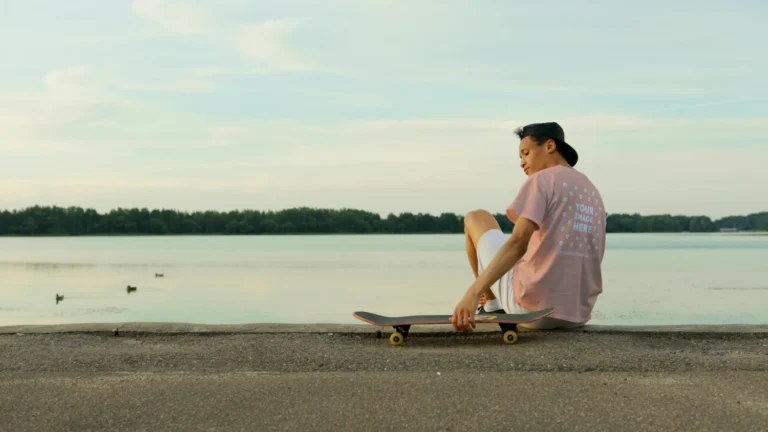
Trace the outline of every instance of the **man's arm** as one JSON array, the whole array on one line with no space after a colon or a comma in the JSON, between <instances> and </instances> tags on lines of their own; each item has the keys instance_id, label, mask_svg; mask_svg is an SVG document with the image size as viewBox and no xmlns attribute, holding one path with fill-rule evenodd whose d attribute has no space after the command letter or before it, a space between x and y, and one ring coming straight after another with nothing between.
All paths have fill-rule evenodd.
<instances>
[{"instance_id":1,"label":"man's arm","mask_svg":"<svg viewBox=\"0 0 768 432\"><path fill-rule=\"evenodd\" d=\"M478 296L483 292L488 289L514 266L526 253L531 236L539 228L535 223L523 217L518 217L514 226L513 231L510 237L500 249L491 261L488 266L471 287Z\"/></svg>"},{"instance_id":2,"label":"man's arm","mask_svg":"<svg viewBox=\"0 0 768 432\"><path fill-rule=\"evenodd\" d=\"M482 274L473 283L455 309L451 320L455 331L471 331L471 328L475 328L475 310L479 302L480 295L487 290L516 264L525 255L531 236L539 228L535 223L523 217L518 217L515 222L514 228L511 236L499 250Z\"/></svg>"}]
</instances>

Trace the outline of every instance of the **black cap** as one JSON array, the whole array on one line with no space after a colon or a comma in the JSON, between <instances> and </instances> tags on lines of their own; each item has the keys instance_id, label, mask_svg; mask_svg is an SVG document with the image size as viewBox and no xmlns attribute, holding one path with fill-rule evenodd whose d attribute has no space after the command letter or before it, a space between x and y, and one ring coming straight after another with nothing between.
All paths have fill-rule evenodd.
<instances>
[{"instance_id":1,"label":"black cap","mask_svg":"<svg viewBox=\"0 0 768 432\"><path fill-rule=\"evenodd\" d=\"M555 122L548 122L546 123L536 123L527 125L517 131L519 137L522 139L528 136L543 137L550 138L555 141L558 151L570 166L575 166L578 160L578 152L565 141L564 132L561 126Z\"/></svg>"}]
</instances>

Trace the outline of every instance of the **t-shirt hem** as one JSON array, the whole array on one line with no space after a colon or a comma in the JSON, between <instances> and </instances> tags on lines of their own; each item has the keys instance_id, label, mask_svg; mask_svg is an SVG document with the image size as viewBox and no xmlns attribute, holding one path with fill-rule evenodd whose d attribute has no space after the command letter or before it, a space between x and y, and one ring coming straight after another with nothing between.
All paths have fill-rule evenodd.
<instances>
[{"instance_id":1,"label":"t-shirt hem","mask_svg":"<svg viewBox=\"0 0 768 432\"><path fill-rule=\"evenodd\" d=\"M585 320L578 319L574 317L561 314L552 313L548 317L557 319L569 322L569 323L578 324L584 324L589 321L589 317Z\"/></svg>"},{"instance_id":2,"label":"t-shirt hem","mask_svg":"<svg viewBox=\"0 0 768 432\"><path fill-rule=\"evenodd\" d=\"M590 321L591 317L588 317L585 319L576 318L576 317L555 312L547 316L550 318L553 318L569 322L575 324L585 324ZM518 305L530 311L534 311L538 309L533 308L523 305L518 302ZM540 309L545 309L544 307Z\"/></svg>"}]
</instances>

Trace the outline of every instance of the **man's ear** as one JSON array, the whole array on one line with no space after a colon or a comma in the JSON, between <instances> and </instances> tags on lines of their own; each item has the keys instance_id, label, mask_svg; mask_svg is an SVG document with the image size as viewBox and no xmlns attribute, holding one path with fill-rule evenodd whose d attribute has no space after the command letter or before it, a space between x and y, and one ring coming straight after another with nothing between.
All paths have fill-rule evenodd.
<instances>
[{"instance_id":1,"label":"man's ear","mask_svg":"<svg viewBox=\"0 0 768 432\"><path fill-rule=\"evenodd\" d=\"M547 146L546 149L548 153L553 153L557 151L557 146L554 140L550 139L548 139L546 145Z\"/></svg>"}]
</instances>

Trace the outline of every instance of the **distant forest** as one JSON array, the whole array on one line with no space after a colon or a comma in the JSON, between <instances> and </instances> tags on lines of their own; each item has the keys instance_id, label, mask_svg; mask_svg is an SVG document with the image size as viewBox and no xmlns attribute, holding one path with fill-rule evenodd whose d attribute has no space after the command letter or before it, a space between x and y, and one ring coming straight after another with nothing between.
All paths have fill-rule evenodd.
<instances>
[{"instance_id":1,"label":"distant forest","mask_svg":"<svg viewBox=\"0 0 768 432\"><path fill-rule=\"evenodd\" d=\"M275 211L263 211L249 210L222 212L213 211L183 212L172 210L126 209L118 208L102 214L92 209L33 206L22 210L0 211L0 235L32 236L43 235L122 235L217 234L303 234L382 233L401 234L424 233L463 233L463 215L444 213L437 216L421 213L389 214L385 219L376 213L353 209L322 209L302 207ZM617 214L608 214L607 231L611 233L676 232L716 232L723 228L744 231L768 231L768 211L744 216L730 216L714 221L705 216ZM513 226L503 214L495 214L496 219L505 232L511 232Z\"/></svg>"}]
</instances>

